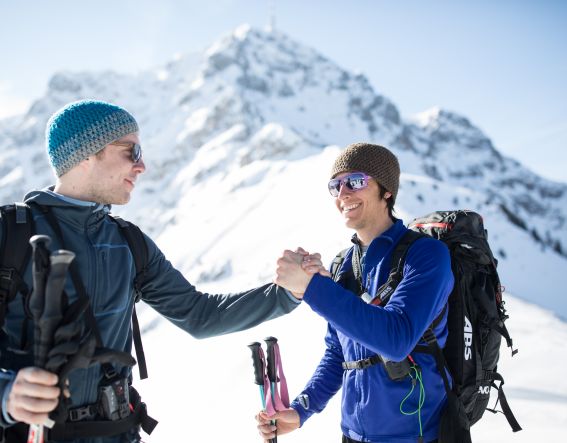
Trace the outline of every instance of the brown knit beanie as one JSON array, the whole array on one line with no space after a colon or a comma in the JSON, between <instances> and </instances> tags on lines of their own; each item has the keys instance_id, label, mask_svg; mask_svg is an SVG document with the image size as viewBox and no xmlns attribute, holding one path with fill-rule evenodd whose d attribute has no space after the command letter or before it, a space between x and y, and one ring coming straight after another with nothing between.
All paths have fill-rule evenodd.
<instances>
[{"instance_id":1,"label":"brown knit beanie","mask_svg":"<svg viewBox=\"0 0 567 443\"><path fill-rule=\"evenodd\" d=\"M349 171L356 171L363 172L374 178L383 188L392 193L394 203L398 192L400 172L400 167L397 157L389 150L383 146L366 143L355 143L346 147L337 158L334 163L331 173L331 179L341 173Z\"/></svg>"}]
</instances>

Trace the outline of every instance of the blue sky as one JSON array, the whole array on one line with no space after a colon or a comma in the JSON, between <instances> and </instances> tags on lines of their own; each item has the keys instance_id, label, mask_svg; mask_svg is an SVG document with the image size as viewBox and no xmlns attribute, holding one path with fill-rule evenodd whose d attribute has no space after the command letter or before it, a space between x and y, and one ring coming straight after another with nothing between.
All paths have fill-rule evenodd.
<instances>
[{"instance_id":1,"label":"blue sky","mask_svg":"<svg viewBox=\"0 0 567 443\"><path fill-rule=\"evenodd\" d=\"M135 72L164 64L176 54L203 49L220 36L243 23L264 27L269 22L270 9L275 11L276 27L293 38L320 51L346 69L364 73L378 92L391 99L405 118L436 105L463 114L485 132L501 152L515 158L548 178L567 182L567 1L480 0L476 1L285 0L225 0L207 1L185 0L101 0L89 3L67 0L0 0L0 117L24 111L29 103L42 95L52 74L58 71L109 70Z\"/></svg>"}]
</instances>

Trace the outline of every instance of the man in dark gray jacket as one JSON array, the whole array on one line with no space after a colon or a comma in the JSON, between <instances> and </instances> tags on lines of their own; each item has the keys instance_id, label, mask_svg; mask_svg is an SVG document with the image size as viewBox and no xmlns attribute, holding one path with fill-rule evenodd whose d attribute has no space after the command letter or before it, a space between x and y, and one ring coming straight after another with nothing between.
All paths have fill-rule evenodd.
<instances>
[{"instance_id":1,"label":"man in dark gray jacket","mask_svg":"<svg viewBox=\"0 0 567 443\"><path fill-rule=\"evenodd\" d=\"M145 170L136 121L125 109L108 103L96 101L81 101L69 104L54 114L47 125L47 144L48 156L57 176L56 186L44 190L31 192L24 199L32 211L36 233L49 235L52 239L51 249L65 248L73 251L81 280L88 296L103 347L130 354L132 344L131 318L134 304L133 283L136 271L131 251L118 226L108 215L111 204L127 204L137 179ZM212 295L198 292L170 263L151 239L144 235L148 249L149 261L141 298L167 319L199 339L242 330L290 312L300 303L292 294L272 284L241 293ZM33 366L29 343L25 350L21 332L26 314L22 299L9 303L0 343L0 394L1 404L0 425L6 441L18 441L27 430L22 424L43 424L59 402L60 386L57 375ZM100 420L101 383L106 379L99 364L70 372L68 393L72 410L81 411L72 417L88 420ZM79 441L113 443L139 441L138 423L129 432L111 436L93 436ZM69 278L64 289L71 303L81 295ZM112 362L112 371L126 378L130 377L132 368ZM312 256L305 264L306 272L318 272L321 257ZM32 286L31 262L23 275L28 287ZM22 359L10 358L5 349L19 349ZM3 222L0 218L0 239L2 239ZM54 230L53 217L60 228ZM30 360L24 365L26 354Z\"/></svg>"}]
</instances>

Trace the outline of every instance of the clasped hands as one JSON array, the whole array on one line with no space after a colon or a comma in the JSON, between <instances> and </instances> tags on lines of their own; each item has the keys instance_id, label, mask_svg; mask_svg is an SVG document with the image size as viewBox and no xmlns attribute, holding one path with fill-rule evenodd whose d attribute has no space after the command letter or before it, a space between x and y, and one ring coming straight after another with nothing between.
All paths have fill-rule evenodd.
<instances>
[{"instance_id":1,"label":"clasped hands","mask_svg":"<svg viewBox=\"0 0 567 443\"><path fill-rule=\"evenodd\" d=\"M331 275L324 267L321 260L321 256L319 253L311 254L300 247L295 251L285 250L282 255L277 261L276 275L274 278L274 283L288 290L297 298L301 299L313 275L319 273L324 276L330 277Z\"/></svg>"}]
</instances>

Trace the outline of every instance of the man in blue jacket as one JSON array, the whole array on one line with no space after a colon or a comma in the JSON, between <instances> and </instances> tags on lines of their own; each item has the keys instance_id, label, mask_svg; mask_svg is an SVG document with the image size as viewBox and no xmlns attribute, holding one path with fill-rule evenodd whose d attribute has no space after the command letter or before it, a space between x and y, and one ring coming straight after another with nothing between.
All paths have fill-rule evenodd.
<instances>
[{"instance_id":1,"label":"man in blue jacket","mask_svg":"<svg viewBox=\"0 0 567 443\"><path fill-rule=\"evenodd\" d=\"M357 287L354 277L343 280L340 276L352 271L354 245L347 253L341 267L338 280L340 284L320 274L308 275L296 264L297 254L287 250L278 262L276 283L298 294L304 293L303 300L317 313L327 320L326 349L322 359L304 390L291 404L291 409L276 413L278 435L301 427L312 414L322 411L332 396L342 387L342 416L341 425L344 443L363 442L383 443L418 442L433 442L437 440L440 417L446 402L445 388L432 356L412 352L426 330L438 316L442 319L433 330L440 344L444 346L447 334L445 305L453 286L449 252L443 243L431 238L420 238L409 248L403 269L403 278L385 305L376 302L376 292L386 281L390 272L392 251L408 229L392 214L398 190L400 170L398 161L394 154L382 146L358 142L347 147L335 161L328 186L336 207L344 219L346 226L356 232L353 241L360 249L361 288ZM259 430L264 439L274 438L276 429L261 412L257 417ZM397 380L392 380L386 368L386 363L403 372Z\"/></svg>"},{"instance_id":2,"label":"man in blue jacket","mask_svg":"<svg viewBox=\"0 0 567 443\"><path fill-rule=\"evenodd\" d=\"M74 252L79 276L88 298L102 347L129 354L132 346L131 320L134 304L134 280L136 270L131 251L117 224L109 217L110 205L127 203L139 177L146 169L142 156L137 122L131 114L122 108L109 103L85 100L69 104L54 114L48 122L46 134L48 157L58 178L54 187L29 193L24 200L31 209L36 232L52 237L51 250L64 247ZM242 330L292 311L300 301L284 290L273 284L234 294L207 294L199 292L170 263L152 240L144 235L148 250L148 264L141 292L143 301L179 327L197 338L204 338ZM26 441L27 424L43 424L59 402L61 385L56 374L34 367L32 344L28 333L26 341L22 332L28 316L19 295L10 302L0 334L0 441L15 442ZM123 422L131 425L129 429L104 425L117 417L106 417L105 407L101 404L110 387L115 388L131 378L131 367L118 361L105 366L98 364L72 371L68 378L69 417L64 427L67 437L61 440L85 443L106 443L139 442L139 423ZM94 434L81 438L73 435L83 422L98 422ZM76 301L82 291L68 278L65 289L70 304ZM23 277L28 287L32 286L32 266L29 262ZM0 243L4 237L5 221L0 218Z\"/></svg>"}]
</instances>

